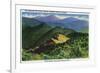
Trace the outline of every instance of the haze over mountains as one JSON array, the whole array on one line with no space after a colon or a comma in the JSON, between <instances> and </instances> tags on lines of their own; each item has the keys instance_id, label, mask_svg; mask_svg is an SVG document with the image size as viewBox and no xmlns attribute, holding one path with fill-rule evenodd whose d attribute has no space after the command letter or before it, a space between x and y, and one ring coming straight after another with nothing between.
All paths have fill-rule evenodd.
<instances>
[{"instance_id":1,"label":"haze over mountains","mask_svg":"<svg viewBox=\"0 0 100 73\"><path fill-rule=\"evenodd\" d=\"M44 23L50 26L54 27L58 26L64 28L68 28L79 32L80 30L82 33L82 30L87 30L87 31L84 32L88 32L88 24L89 24L88 21L79 19L77 18L72 17L68 17L63 19L60 19L59 17L52 15L48 15L50 16L43 16L45 17L41 16L35 17L33 18L23 17L22 20L23 25L33 26L38 25L42 23Z\"/></svg>"}]
</instances>

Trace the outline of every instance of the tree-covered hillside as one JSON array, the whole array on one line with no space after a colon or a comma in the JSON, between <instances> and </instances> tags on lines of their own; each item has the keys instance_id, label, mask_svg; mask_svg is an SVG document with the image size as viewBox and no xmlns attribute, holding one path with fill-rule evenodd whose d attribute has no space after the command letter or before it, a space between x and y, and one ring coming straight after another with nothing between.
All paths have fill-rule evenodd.
<instances>
[{"instance_id":1,"label":"tree-covered hillside","mask_svg":"<svg viewBox=\"0 0 100 73\"><path fill-rule=\"evenodd\" d=\"M23 61L32 60L39 60L54 59L64 59L79 58L88 58L88 33L80 33L73 30L59 27L53 27L49 26L46 24L39 24L41 25L37 25L33 27L25 27L22 31L22 58ZM58 39L59 35L62 35L64 40L65 37L66 39L65 40L64 43L59 37ZM61 42L63 43L61 43L54 43L54 40L60 41ZM66 40L68 38L70 39ZM53 40L51 39L55 39Z\"/></svg>"}]
</instances>

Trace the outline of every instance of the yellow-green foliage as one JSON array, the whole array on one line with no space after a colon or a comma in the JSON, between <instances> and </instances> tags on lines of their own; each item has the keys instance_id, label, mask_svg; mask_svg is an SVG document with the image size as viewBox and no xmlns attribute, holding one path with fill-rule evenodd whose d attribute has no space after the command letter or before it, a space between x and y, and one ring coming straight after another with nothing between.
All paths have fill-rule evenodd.
<instances>
[{"instance_id":1,"label":"yellow-green foliage","mask_svg":"<svg viewBox=\"0 0 100 73\"><path fill-rule=\"evenodd\" d=\"M71 38L69 38L66 36L62 34L58 34L57 39L52 38L52 41L56 44L63 43L70 39Z\"/></svg>"}]
</instances>

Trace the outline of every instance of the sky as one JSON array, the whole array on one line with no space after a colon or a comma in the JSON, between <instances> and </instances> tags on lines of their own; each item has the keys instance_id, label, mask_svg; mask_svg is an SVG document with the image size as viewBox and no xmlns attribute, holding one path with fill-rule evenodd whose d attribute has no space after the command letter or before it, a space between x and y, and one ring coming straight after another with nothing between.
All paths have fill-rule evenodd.
<instances>
[{"instance_id":1,"label":"sky","mask_svg":"<svg viewBox=\"0 0 100 73\"><path fill-rule=\"evenodd\" d=\"M61 12L50 11L46 11L34 10L21 10L22 16L23 17L33 18L38 17L44 17L48 16L53 15L59 18L59 19L63 19L71 17L77 18L81 20L85 20L88 21L89 19L89 13L84 12L86 13L82 12L63 12L59 11Z\"/></svg>"}]
</instances>

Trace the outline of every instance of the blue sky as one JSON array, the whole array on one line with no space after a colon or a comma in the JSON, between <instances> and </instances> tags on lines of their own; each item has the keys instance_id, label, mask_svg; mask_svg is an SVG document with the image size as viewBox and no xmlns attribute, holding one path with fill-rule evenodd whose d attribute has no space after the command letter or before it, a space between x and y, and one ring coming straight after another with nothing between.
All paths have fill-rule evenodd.
<instances>
[{"instance_id":1,"label":"blue sky","mask_svg":"<svg viewBox=\"0 0 100 73\"><path fill-rule=\"evenodd\" d=\"M89 17L89 13L84 12L86 13L82 12L60 12L50 11L46 11L32 10L21 10L22 16L23 17L30 17L28 18L41 17L39 16L43 17L53 15L59 18L60 19L69 18L67 17L72 17L77 18L83 20L87 20L88 22Z\"/></svg>"}]
</instances>

